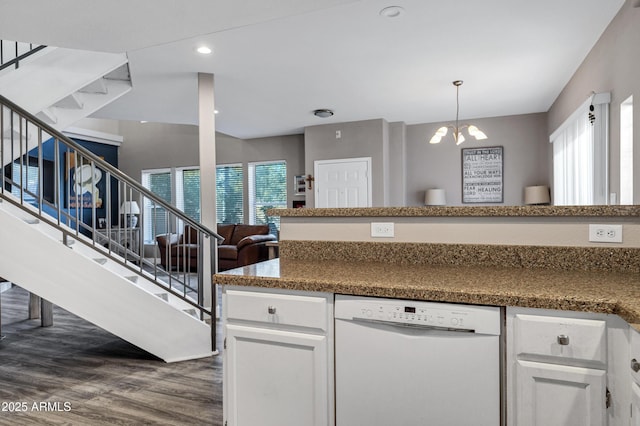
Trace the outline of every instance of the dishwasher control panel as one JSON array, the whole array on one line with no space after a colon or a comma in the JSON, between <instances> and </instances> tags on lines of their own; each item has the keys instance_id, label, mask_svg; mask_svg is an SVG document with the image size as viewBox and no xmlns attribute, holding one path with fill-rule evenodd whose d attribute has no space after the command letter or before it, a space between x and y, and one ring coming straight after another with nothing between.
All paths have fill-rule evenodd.
<instances>
[{"instance_id":1,"label":"dishwasher control panel","mask_svg":"<svg viewBox=\"0 0 640 426\"><path fill-rule=\"evenodd\" d=\"M335 304L335 315L336 319L371 321L433 327L447 329L475 331L494 334L500 334L500 308L493 307L416 301L401 299L394 299L336 295Z\"/></svg>"}]
</instances>

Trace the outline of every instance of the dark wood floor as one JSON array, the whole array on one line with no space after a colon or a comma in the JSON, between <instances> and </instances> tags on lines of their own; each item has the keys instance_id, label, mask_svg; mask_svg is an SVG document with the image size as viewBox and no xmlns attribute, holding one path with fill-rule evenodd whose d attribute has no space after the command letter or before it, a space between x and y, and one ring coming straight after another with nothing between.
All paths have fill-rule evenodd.
<instances>
[{"instance_id":1,"label":"dark wood floor","mask_svg":"<svg viewBox=\"0 0 640 426\"><path fill-rule=\"evenodd\" d=\"M197 360L167 364L132 345L58 307L54 307L54 326L45 328L40 327L40 321L27 319L28 293L17 286L1 294L2 333L6 338L0 342L0 425L222 425L222 362L220 356ZM19 408L26 408L26 412L15 412Z\"/></svg>"}]
</instances>

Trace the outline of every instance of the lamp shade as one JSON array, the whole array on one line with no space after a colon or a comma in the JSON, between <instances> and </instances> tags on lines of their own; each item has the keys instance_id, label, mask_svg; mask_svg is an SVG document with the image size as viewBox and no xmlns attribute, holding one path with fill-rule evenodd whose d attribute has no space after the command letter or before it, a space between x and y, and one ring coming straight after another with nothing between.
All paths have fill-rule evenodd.
<instances>
[{"instance_id":1,"label":"lamp shade","mask_svg":"<svg viewBox=\"0 0 640 426\"><path fill-rule=\"evenodd\" d=\"M425 205L440 206L446 204L446 197L444 189L427 189L425 192Z\"/></svg>"},{"instance_id":2,"label":"lamp shade","mask_svg":"<svg viewBox=\"0 0 640 426\"><path fill-rule=\"evenodd\" d=\"M139 214L140 212L139 206L137 202L135 201L126 201L122 203L120 210L121 210L120 214Z\"/></svg>"},{"instance_id":3,"label":"lamp shade","mask_svg":"<svg viewBox=\"0 0 640 426\"><path fill-rule=\"evenodd\" d=\"M537 186L531 186L525 187L524 192L524 204L529 205L546 204L550 204L550 191L548 186L542 185Z\"/></svg>"}]
</instances>

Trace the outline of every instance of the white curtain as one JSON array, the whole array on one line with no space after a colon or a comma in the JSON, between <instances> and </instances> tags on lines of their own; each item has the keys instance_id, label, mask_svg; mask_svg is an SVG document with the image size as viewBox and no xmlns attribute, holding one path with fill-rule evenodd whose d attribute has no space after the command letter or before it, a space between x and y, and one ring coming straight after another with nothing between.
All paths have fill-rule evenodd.
<instances>
[{"instance_id":1,"label":"white curtain","mask_svg":"<svg viewBox=\"0 0 640 426\"><path fill-rule=\"evenodd\" d=\"M555 205L583 205L606 204L608 188L608 103L610 98L609 94L600 94L592 96L572 114L570 118L551 135L550 140L553 144L553 171L554 175L553 194L553 201Z\"/></svg>"}]
</instances>

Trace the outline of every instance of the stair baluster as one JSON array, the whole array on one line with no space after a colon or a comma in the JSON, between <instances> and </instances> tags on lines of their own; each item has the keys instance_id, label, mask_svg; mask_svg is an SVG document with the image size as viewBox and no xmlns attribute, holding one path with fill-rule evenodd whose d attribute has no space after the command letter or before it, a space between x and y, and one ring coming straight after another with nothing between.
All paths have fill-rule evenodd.
<instances>
[{"instance_id":1,"label":"stair baluster","mask_svg":"<svg viewBox=\"0 0 640 426\"><path fill-rule=\"evenodd\" d=\"M211 272L217 271L217 244L222 238L215 232L188 217L184 213L151 192L136 181L74 141L0 95L0 160L2 183L0 190L0 201L7 201L25 213L24 221L37 227L50 227L62 233L61 244L73 250L72 243L78 242L95 250L95 261L107 267L112 261L135 274L133 279L130 275L122 276L135 284L143 279L157 287L163 293L187 303L190 307L182 311L203 321L211 319L212 350L215 351L215 313L209 307L217 306L215 290L211 295L211 300L204 300L204 288L211 283L209 276L205 281L202 265L209 262ZM206 243L211 254L210 259L200 259L198 269L194 270L187 262L174 264L169 261L165 270L156 262L155 255L151 258L145 257L144 247L155 243L155 235L162 232L180 232L187 226L197 237L190 243L198 245L199 254L203 254ZM105 229L98 229L98 210L106 212ZM123 217L127 213L136 213L139 217L138 224ZM138 207L135 211L126 209L134 204ZM159 210L164 220L154 217ZM46 185L54 188L45 195ZM181 259L190 259L185 252ZM164 229L158 229L158 224L162 224Z\"/></svg>"}]
</instances>

